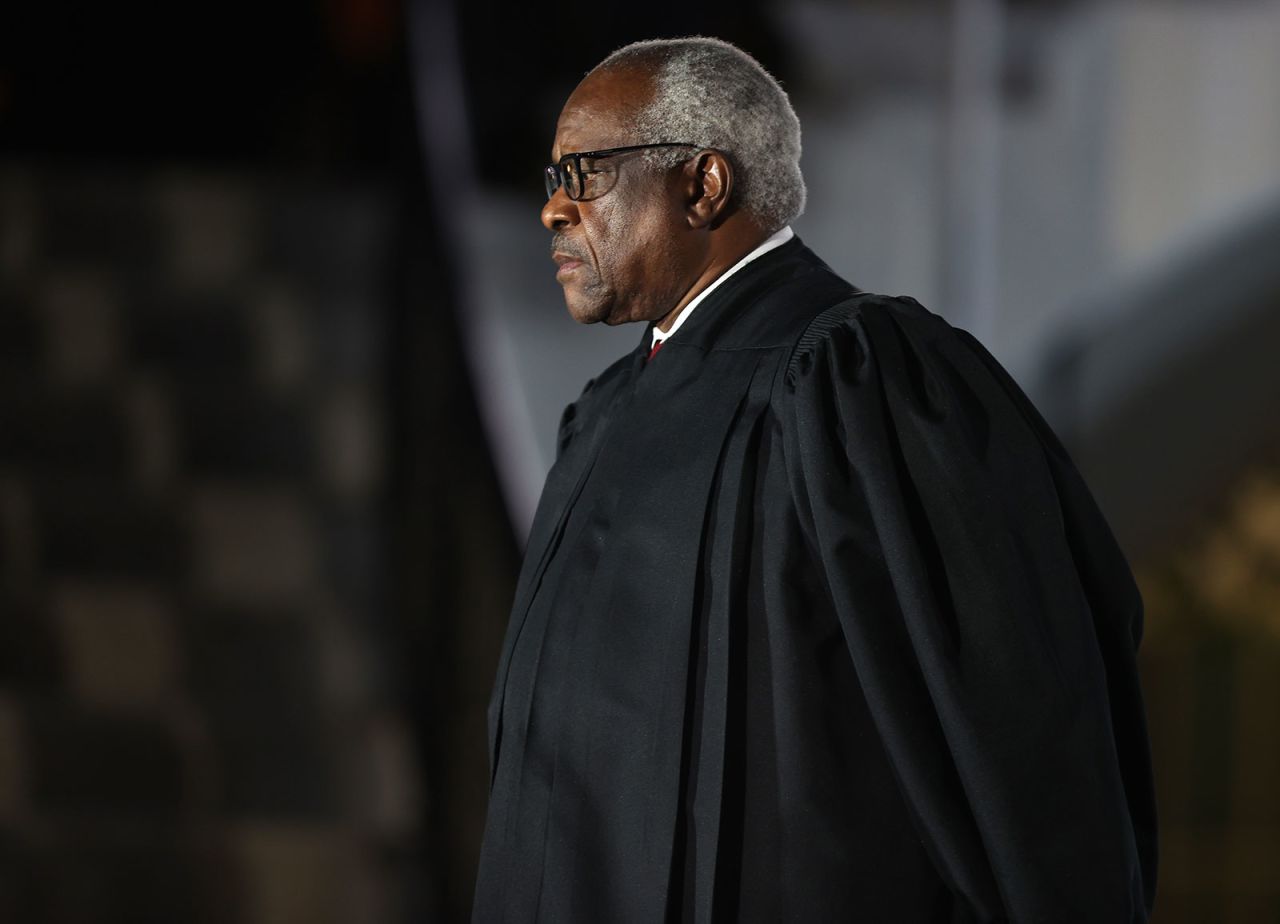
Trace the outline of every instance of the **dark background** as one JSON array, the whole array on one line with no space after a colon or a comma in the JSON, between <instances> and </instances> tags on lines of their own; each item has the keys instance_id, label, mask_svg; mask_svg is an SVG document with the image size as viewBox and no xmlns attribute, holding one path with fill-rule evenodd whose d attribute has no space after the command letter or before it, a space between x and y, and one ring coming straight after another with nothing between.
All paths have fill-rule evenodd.
<instances>
[{"instance_id":1,"label":"dark background","mask_svg":"<svg viewBox=\"0 0 1280 924\"><path fill-rule=\"evenodd\" d=\"M463 151L470 176L488 193L538 204L538 177L560 103L583 73L613 48L638 38L706 32L747 47L811 108L866 91L818 79L777 27L786 5L644 3L631 8L337 1L81 8L11 3L0 16L0 921L41 922L398 922L466 920L485 801L484 711L521 551L523 522L502 479L491 406L470 359L464 197L450 197L449 152ZM1138 569L1149 609L1144 659L1164 837L1158 921L1280 921L1280 470L1276 427L1280 374L1240 377L1278 346L1274 215L1242 229L1226 227L1125 289L1104 345L1063 337L1033 390L1084 466ZM1181 350L1149 358L1151 320L1130 309L1189 296L1189 315L1230 319ZM1038 46L1013 38L1002 78L1004 106L1035 102ZM946 94L947 68L903 68L875 62L896 93ZM1116 400L1090 398L1091 368L1143 369ZM1087 3L997 3L1010 17L1053 23ZM965 4L911 3L924 43ZM446 111L459 88L466 99L453 123Z\"/></svg>"}]
</instances>

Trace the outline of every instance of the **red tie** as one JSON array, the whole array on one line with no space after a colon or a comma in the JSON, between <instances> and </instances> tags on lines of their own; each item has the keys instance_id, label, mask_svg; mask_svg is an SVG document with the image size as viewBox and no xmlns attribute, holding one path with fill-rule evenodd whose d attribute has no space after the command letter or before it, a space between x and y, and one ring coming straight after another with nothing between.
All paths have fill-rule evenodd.
<instances>
[{"instance_id":1,"label":"red tie","mask_svg":"<svg viewBox=\"0 0 1280 924\"><path fill-rule=\"evenodd\" d=\"M652 360L662 346L665 340L659 340L654 343L648 356L646 362Z\"/></svg>"}]
</instances>

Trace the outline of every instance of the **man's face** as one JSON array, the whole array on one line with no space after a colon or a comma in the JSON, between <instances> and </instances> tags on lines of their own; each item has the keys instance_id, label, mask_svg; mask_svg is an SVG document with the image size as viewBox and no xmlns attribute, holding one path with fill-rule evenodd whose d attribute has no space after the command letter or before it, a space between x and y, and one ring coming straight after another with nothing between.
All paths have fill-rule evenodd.
<instances>
[{"instance_id":1,"label":"man's face","mask_svg":"<svg viewBox=\"0 0 1280 924\"><path fill-rule=\"evenodd\" d=\"M600 161L604 174L590 179L583 199L574 203L560 187L542 210L541 221L553 233L552 250L570 314L580 323L658 320L670 312L689 288L688 255L681 253L682 208L677 171L658 172L646 166L638 154L626 154ZM680 139L638 139L627 135L628 117L646 102L651 91L648 78L633 72L595 73L588 76L567 101L559 119L551 157L556 161L568 153L601 150L630 144Z\"/></svg>"}]
</instances>

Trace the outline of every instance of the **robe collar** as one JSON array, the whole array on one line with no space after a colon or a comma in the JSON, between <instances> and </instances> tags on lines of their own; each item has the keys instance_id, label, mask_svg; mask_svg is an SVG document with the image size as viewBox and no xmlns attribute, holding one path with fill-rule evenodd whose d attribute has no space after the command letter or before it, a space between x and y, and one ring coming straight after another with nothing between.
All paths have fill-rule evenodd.
<instances>
[{"instance_id":1,"label":"robe collar","mask_svg":"<svg viewBox=\"0 0 1280 924\"><path fill-rule=\"evenodd\" d=\"M681 348L696 348L703 352L725 349L760 348L774 345L775 335L789 325L772 323L778 320L755 316L763 310L774 310L761 302L762 297L780 285L813 273L840 289L856 291L832 272L796 235L789 240L759 256L728 277L720 277L721 284L707 294L697 311L687 316L678 336L664 343L663 352ZM654 322L649 322L634 352L636 370L643 368L653 342Z\"/></svg>"},{"instance_id":2,"label":"robe collar","mask_svg":"<svg viewBox=\"0 0 1280 924\"><path fill-rule=\"evenodd\" d=\"M651 347L673 336L697 306L713 293L715 289L748 264L767 253L785 244L796 236L788 224L770 236L731 267L721 274L700 292L680 311L670 328L665 332L655 325L650 327Z\"/></svg>"}]
</instances>

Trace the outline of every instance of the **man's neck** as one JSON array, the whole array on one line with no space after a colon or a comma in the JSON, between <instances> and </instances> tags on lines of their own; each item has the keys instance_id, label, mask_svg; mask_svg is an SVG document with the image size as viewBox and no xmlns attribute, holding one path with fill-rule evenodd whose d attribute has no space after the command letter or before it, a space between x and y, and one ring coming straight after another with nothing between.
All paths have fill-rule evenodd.
<instances>
[{"instance_id":1,"label":"man's neck","mask_svg":"<svg viewBox=\"0 0 1280 924\"><path fill-rule=\"evenodd\" d=\"M690 285L685 294L667 314L656 322L656 328L664 332L668 331L683 309L770 236L749 213L737 209L708 235L706 259L701 271Z\"/></svg>"},{"instance_id":2,"label":"man's neck","mask_svg":"<svg viewBox=\"0 0 1280 924\"><path fill-rule=\"evenodd\" d=\"M727 264L722 261L703 273L695 285L675 309L654 326L652 336L655 343L671 336L699 304L718 286L755 259L788 242L794 235L791 227L787 226L758 242L751 248L739 254L733 262Z\"/></svg>"}]
</instances>

